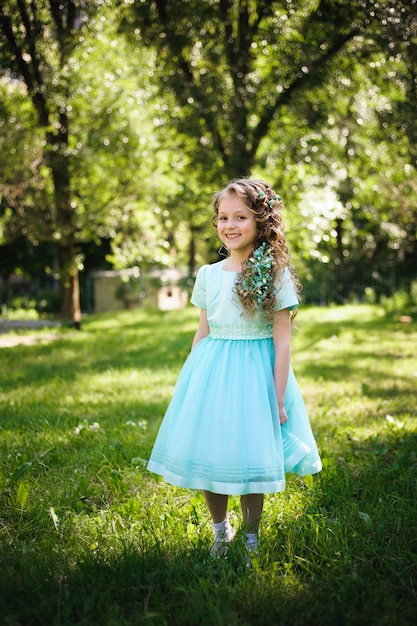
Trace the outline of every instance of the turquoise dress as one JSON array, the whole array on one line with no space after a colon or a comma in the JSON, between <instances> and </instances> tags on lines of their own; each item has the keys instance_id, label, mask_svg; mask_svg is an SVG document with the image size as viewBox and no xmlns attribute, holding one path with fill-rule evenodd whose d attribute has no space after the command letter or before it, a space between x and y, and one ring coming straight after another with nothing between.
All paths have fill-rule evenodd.
<instances>
[{"instance_id":1,"label":"turquoise dress","mask_svg":"<svg viewBox=\"0 0 417 626\"><path fill-rule=\"evenodd\" d=\"M168 483L182 487L207 490L221 494L237 495L278 492L285 489L285 472L291 472L302 476L320 472L321 462L304 403L291 367L284 401L289 421L280 426L273 372L274 352L271 324L264 321L260 316L248 319L242 315L242 307L233 292L236 273L224 269L225 260L211 265L205 265L199 270L194 287L191 302L199 308L206 309L210 331L209 335L198 342L187 358L179 375L170 404L160 427L148 465L150 471L162 476ZM276 289L277 310L297 307L298 301L289 270L285 271Z\"/></svg>"}]
</instances>

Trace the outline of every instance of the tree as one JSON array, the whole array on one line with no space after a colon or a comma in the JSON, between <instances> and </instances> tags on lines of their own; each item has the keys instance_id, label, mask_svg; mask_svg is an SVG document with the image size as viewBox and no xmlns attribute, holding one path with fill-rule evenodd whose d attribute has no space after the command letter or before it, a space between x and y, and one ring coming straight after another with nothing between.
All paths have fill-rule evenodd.
<instances>
[{"instance_id":1,"label":"tree","mask_svg":"<svg viewBox=\"0 0 417 626\"><path fill-rule=\"evenodd\" d=\"M69 103L71 86L68 74L71 55L81 40L84 18L81 4L71 0L43 2L39 3L12 0L3 4L0 9L1 57L2 65L9 70L11 76L23 82L36 114L38 125L42 129L45 145L41 159L43 165L50 171L52 180L51 199L53 206L50 216L53 220L54 234L56 238L61 290L61 316L79 325L81 317L79 298L78 269L76 264L74 206L69 163L70 110Z\"/></svg>"},{"instance_id":2,"label":"tree","mask_svg":"<svg viewBox=\"0 0 417 626\"><path fill-rule=\"evenodd\" d=\"M61 290L61 316L78 325L80 318L79 273L83 268L83 252L88 242L115 241L133 228L132 239L140 239L144 229L138 214L138 203L145 194L152 172L150 167L146 178L141 167L147 151L146 139L152 131L143 103L148 97L149 84L137 85L145 52L130 60L121 40L117 44L113 26L112 5L72 1L56 2L52 1L30 2L11 0L0 6L0 67L4 70L0 88L4 97L0 106L0 144L10 157L0 162L2 185L1 209L3 228L3 241L10 242L24 235L34 246L39 241L53 242L56 248ZM142 253L159 248L159 242L149 242L143 237Z\"/></svg>"},{"instance_id":3,"label":"tree","mask_svg":"<svg viewBox=\"0 0 417 626\"><path fill-rule=\"evenodd\" d=\"M250 0L242 1L227 0L173 3L166 0L153 0L137 3L127 3L123 31L139 38L144 44L154 46L157 50L162 88L172 91L181 110L181 114L174 113L174 120L184 132L192 133L205 147L209 145L220 160L227 179L250 172L255 164L260 145L274 123L280 123L280 119L293 104L295 95L299 90L326 81L326 68L330 60L342 51L350 40L359 35L372 22L370 4L359 2L341 3L330 0L306 2Z\"/></svg>"},{"instance_id":4,"label":"tree","mask_svg":"<svg viewBox=\"0 0 417 626\"><path fill-rule=\"evenodd\" d=\"M0 65L4 70L0 86L0 148L10 158L0 161L0 175L3 183L0 216L7 241L23 235L31 241L53 241L60 251L60 271L67 319L79 317L72 305L85 243L104 240L113 242L110 259L115 266L180 263L187 255L190 274L201 260L215 260L216 252L208 218L210 191L238 175L265 175L285 197L291 246L307 275L324 284L323 277L345 298L359 290L369 275L360 268L377 262L381 271L387 247L395 265L415 258L415 187L404 176L406 151L411 169L415 168L415 39L413 28L413 0L297 1L234 0L113 2L98 3L8 0L0 7ZM384 183L398 199L388 208L379 200ZM408 232L407 254L395 256L396 245L403 249L402 231ZM124 39L114 30L119 18ZM383 110L378 101L390 101L390 109ZM309 187L317 197L305 196ZM380 226L382 220L393 227Z\"/></svg>"},{"instance_id":5,"label":"tree","mask_svg":"<svg viewBox=\"0 0 417 626\"><path fill-rule=\"evenodd\" d=\"M398 12L385 19L380 15L379 27L367 38L366 45L353 39L347 46L345 56L330 63L331 74L325 89L319 87L301 96L297 103L299 119L308 121L298 147L298 154L304 163L304 178L310 191L304 195L301 207L303 217L297 236L306 228L314 229L314 238L302 244L319 285L328 285L329 293L338 294L339 301L345 301L353 296L362 297L367 289L372 286L377 298L391 294L397 289L411 290L417 267L416 230L417 225L415 171L416 164L414 151L416 131L415 69L417 60L411 3L396 3ZM318 188L327 188L332 194L326 199ZM280 136L272 133L268 140L271 145ZM295 179L299 163L290 170ZM320 206L315 207L314 196L321 198ZM319 110L315 112L314 103L320 103Z\"/></svg>"},{"instance_id":6,"label":"tree","mask_svg":"<svg viewBox=\"0 0 417 626\"><path fill-rule=\"evenodd\" d=\"M173 3L166 0L147 0L139 3L126 2L123 14L122 29L131 40L138 40L155 49L161 93L171 93L176 104L167 111L170 123L188 138L187 146L197 177L212 186L241 175L264 172L282 188L293 191L292 205L302 193L302 180L314 181L323 169L317 161L318 153L306 155L312 144L304 144L306 134L325 137L329 114L339 123L337 108L340 87L346 98L352 98L357 85L348 86L350 72L368 61L369 56L393 46L408 46L411 40L415 1L389 0L357 0L350 2L327 0L300 2L292 0L267 2L262 0L225 0ZM349 263L341 246L347 221L336 222L332 211L333 226L328 222L329 230L336 233L333 259L338 262L339 286L343 299L349 292L351 279ZM336 203L337 211L346 202L352 202L339 185L342 205ZM335 76L342 75L346 86L336 84ZM347 155L339 150L340 170ZM334 98L331 102L327 93L328 86ZM387 239L381 231L381 243ZM320 139L313 142L318 150ZM308 250L315 247L310 240ZM321 258L328 259L324 251ZM357 246L362 249L359 237Z\"/></svg>"}]
</instances>

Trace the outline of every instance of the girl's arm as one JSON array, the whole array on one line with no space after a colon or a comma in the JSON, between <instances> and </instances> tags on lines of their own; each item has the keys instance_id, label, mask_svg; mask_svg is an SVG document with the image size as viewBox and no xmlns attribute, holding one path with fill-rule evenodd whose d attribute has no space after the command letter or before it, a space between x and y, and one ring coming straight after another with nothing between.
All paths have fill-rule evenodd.
<instances>
[{"instance_id":1,"label":"girl's arm","mask_svg":"<svg viewBox=\"0 0 417 626\"><path fill-rule=\"evenodd\" d=\"M207 318L207 310L201 308L199 324L194 337L192 344L193 349L199 341L208 335L210 331Z\"/></svg>"},{"instance_id":2,"label":"girl's arm","mask_svg":"<svg viewBox=\"0 0 417 626\"><path fill-rule=\"evenodd\" d=\"M275 357L274 362L274 378L278 404L280 423L282 426L288 419L284 405L284 401L290 365L291 318L289 308L280 311L274 316L273 329L273 336Z\"/></svg>"}]
</instances>

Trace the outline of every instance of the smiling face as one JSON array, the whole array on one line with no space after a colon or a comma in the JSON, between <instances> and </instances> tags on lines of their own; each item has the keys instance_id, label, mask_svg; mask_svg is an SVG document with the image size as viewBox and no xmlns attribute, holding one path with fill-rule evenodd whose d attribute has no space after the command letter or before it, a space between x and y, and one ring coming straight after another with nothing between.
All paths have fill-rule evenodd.
<instances>
[{"instance_id":1,"label":"smiling face","mask_svg":"<svg viewBox=\"0 0 417 626\"><path fill-rule=\"evenodd\" d=\"M217 219L217 229L219 237L221 241L231 253L232 256L236 256L242 259L247 258L252 252L257 234L257 224L253 212L245 205L240 197L234 193L223 196L219 203Z\"/></svg>"}]
</instances>

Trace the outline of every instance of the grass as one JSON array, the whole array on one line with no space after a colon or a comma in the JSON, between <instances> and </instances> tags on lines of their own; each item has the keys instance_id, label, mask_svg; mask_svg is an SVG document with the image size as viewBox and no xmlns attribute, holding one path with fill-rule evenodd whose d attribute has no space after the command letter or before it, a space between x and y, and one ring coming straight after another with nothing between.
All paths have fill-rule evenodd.
<instances>
[{"instance_id":1,"label":"grass","mask_svg":"<svg viewBox=\"0 0 417 626\"><path fill-rule=\"evenodd\" d=\"M0 622L3 626L136 625L174 625L390 626L414 624L417 608L417 414L417 331L414 324L403 324L374 305L328 308L303 308L296 320L298 327L293 339L293 364L305 398L324 463L323 473L313 478L289 477L286 492L266 498L260 559L250 570L245 567L239 542L232 546L227 561L209 559L211 535L210 521L201 494L170 487L146 471L145 464L181 366L188 352L197 319L196 310L163 312L139 310L87 318L81 331L50 330L16 334L16 346L0 348ZM239 500L231 498L231 519L239 527Z\"/></svg>"}]
</instances>

